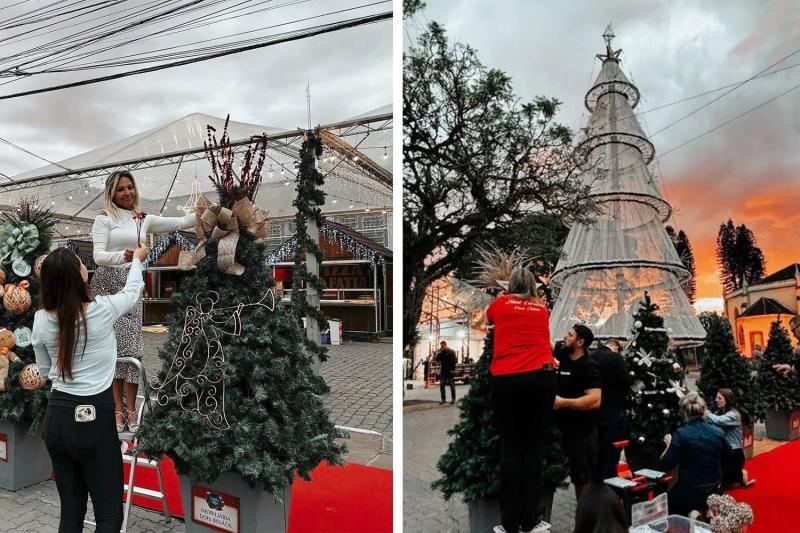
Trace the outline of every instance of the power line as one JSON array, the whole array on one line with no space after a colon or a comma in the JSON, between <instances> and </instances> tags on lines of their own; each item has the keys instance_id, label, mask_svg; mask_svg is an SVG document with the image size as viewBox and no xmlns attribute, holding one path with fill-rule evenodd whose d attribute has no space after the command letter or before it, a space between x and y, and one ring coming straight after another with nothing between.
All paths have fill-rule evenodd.
<instances>
[{"instance_id":1,"label":"power line","mask_svg":"<svg viewBox=\"0 0 800 533\"><path fill-rule=\"evenodd\" d=\"M264 43L239 47L234 49L185 60L91 79L0 96L0 100L4 100L87 85L99 83L122 78L190 64L244 52L324 34L378 22L392 18L392 12L382 13L315 27L299 31L295 34Z\"/></svg>"}]
</instances>

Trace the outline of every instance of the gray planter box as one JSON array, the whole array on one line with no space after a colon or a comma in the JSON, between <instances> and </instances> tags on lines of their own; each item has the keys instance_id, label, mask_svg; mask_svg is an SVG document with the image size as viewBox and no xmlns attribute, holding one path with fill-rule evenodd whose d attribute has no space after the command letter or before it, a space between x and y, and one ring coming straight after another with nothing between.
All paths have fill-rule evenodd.
<instances>
[{"instance_id":1,"label":"gray planter box","mask_svg":"<svg viewBox=\"0 0 800 533\"><path fill-rule=\"evenodd\" d=\"M0 434L5 435L7 456L7 461L0 461L0 488L13 491L50 479L52 472L51 461L43 441L40 436L31 436L26 434L21 426L4 421L0 421Z\"/></svg>"},{"instance_id":2,"label":"gray planter box","mask_svg":"<svg viewBox=\"0 0 800 533\"><path fill-rule=\"evenodd\" d=\"M183 504L186 533L219 533L223 529L214 529L194 521L192 513L193 487L201 487L214 490L222 494L234 497L239 500L239 533L283 533L287 532L290 505L291 487L284 488L283 497L283 503L279 505L275 504L273 495L265 491L257 485L253 487L237 473L228 472L223 474L213 482L209 483L199 482L193 483L189 477L184 475L180 476L181 495Z\"/></svg>"},{"instance_id":3,"label":"gray planter box","mask_svg":"<svg viewBox=\"0 0 800 533\"><path fill-rule=\"evenodd\" d=\"M766 417L765 424L768 438L775 440L782 440L786 441L800 438L800 411L778 411L771 409L766 409Z\"/></svg>"},{"instance_id":4,"label":"gray planter box","mask_svg":"<svg viewBox=\"0 0 800 533\"><path fill-rule=\"evenodd\" d=\"M497 501L486 501L480 500L476 501L468 502L468 506L470 529L470 533L491 533L494 527L501 523L499 504Z\"/></svg>"},{"instance_id":5,"label":"gray planter box","mask_svg":"<svg viewBox=\"0 0 800 533\"><path fill-rule=\"evenodd\" d=\"M742 425L743 439L743 450L745 459L752 459L754 455L754 436L753 427L748 425Z\"/></svg>"}]
</instances>

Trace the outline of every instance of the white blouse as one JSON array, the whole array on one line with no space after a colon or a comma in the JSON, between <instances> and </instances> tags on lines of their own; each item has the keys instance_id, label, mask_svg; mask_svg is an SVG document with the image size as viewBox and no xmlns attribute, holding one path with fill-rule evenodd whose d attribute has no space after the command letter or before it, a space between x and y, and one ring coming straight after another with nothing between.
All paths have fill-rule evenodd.
<instances>
[{"instance_id":1,"label":"white blouse","mask_svg":"<svg viewBox=\"0 0 800 533\"><path fill-rule=\"evenodd\" d=\"M64 380L59 374L56 362L59 351L59 326L57 316L43 309L38 310L35 314L32 331L31 340L37 363L41 373L52 381L54 389L80 396L90 396L104 391L111 386L115 370L117 357L117 344L113 326L118 318L132 309L139 299L144 286L140 260L133 258L125 287L118 293L107 296L98 296L86 306L86 347L84 351L84 329L79 328L73 361L72 379Z\"/></svg>"},{"instance_id":2,"label":"white blouse","mask_svg":"<svg viewBox=\"0 0 800 533\"><path fill-rule=\"evenodd\" d=\"M134 249L137 241L136 223L133 217L133 212L117 208L120 217L118 219L105 215L98 215L95 219L92 230L93 246L93 259L97 265L111 266L121 268L130 265L124 261L124 252L126 248ZM195 223L195 214L191 213L183 217L164 217L147 214L143 221L141 232L142 240L149 233L165 233L192 228Z\"/></svg>"}]
</instances>

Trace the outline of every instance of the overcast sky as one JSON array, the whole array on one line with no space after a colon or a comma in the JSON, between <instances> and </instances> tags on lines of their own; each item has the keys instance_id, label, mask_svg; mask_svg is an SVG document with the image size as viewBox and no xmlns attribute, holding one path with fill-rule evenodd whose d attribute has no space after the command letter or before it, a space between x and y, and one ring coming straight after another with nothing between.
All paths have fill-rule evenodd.
<instances>
[{"instance_id":1,"label":"overcast sky","mask_svg":"<svg viewBox=\"0 0 800 533\"><path fill-rule=\"evenodd\" d=\"M554 96L563 101L560 120L574 129L585 125L587 115L582 101L601 65L594 55L604 51L602 34L610 21L616 34L613 47L623 49L621 66L638 87L644 99L636 111L644 111L749 78L792 53L774 69L800 63L800 2L787 0L762 1L610 0L595 2L429 0L427 9L408 24L406 39L431 19L443 23L452 39L471 44L487 66L500 68L512 76L516 93L526 100L538 95ZM800 138L800 88L725 127L659 160L663 193L676 210L672 224L685 230L693 244L698 264L698 298L720 298L721 292L714 256L714 244L718 227L729 217L752 228L766 256L768 273L800 260ZM800 66L749 82L705 109L651 138L659 155L800 83ZM655 132L719 95L724 91L641 115L640 120L647 133Z\"/></svg>"},{"instance_id":2,"label":"overcast sky","mask_svg":"<svg viewBox=\"0 0 800 533\"><path fill-rule=\"evenodd\" d=\"M232 120L291 129L306 124L306 80L310 78L312 98L312 121L318 125L346 119L392 102L392 61L391 20L182 67L71 89L1 101L0 106L0 136L55 162L172 121L187 114L197 112L223 117L230 113ZM274 1L250 0L247 6L288 6L132 45L98 57L118 56L239 33L369 3L347 0ZM142 67L138 66L61 74L40 74L0 87L1 95ZM390 1L365 8L288 26L251 33L240 38L258 36L392 10ZM0 172L11 175L42 166L45 162L0 144ZM3 58L64 34L56 33L3 44ZM50 2L29 1L17 7L0 7L0 26L9 18ZM131 0L101 14L155 3L151 0ZM242 2L232 0L192 15L196 16ZM0 38L28 29L24 27L11 30L0 29ZM134 21L139 9L128 16ZM179 16L169 24L183 20Z\"/></svg>"}]
</instances>

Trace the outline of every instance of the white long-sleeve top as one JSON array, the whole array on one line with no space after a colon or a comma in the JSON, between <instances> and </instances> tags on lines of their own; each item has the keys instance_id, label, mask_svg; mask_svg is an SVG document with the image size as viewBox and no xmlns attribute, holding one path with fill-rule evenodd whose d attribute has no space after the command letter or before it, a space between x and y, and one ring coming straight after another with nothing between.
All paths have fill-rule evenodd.
<instances>
[{"instance_id":1,"label":"white long-sleeve top","mask_svg":"<svg viewBox=\"0 0 800 533\"><path fill-rule=\"evenodd\" d=\"M133 217L133 212L117 208L120 217L116 218L109 215L98 215L95 219L92 230L93 246L93 259L97 265L111 266L119 268L126 267L129 263L124 262L124 252L126 248L131 249L136 248L137 236L136 223ZM142 239L149 233L165 233L192 228L195 223L195 216L193 212L183 217L164 217L148 214L143 220L141 234Z\"/></svg>"},{"instance_id":2,"label":"white long-sleeve top","mask_svg":"<svg viewBox=\"0 0 800 533\"><path fill-rule=\"evenodd\" d=\"M59 350L59 327L57 315L43 309L38 310L35 314L31 338L37 364L42 375L48 376L53 384L53 389L80 396L89 396L105 391L112 384L117 358L117 346L113 325L120 316L130 311L138 301L144 285L140 260L133 258L124 289L114 295L98 296L86 306L86 347L84 351L84 329L79 327L73 362L72 379L63 380L58 371L57 361Z\"/></svg>"}]
</instances>

